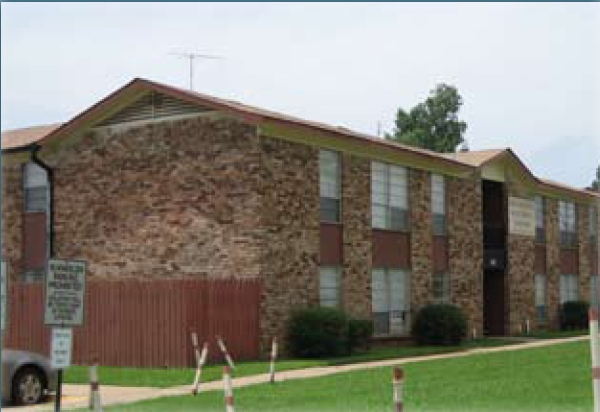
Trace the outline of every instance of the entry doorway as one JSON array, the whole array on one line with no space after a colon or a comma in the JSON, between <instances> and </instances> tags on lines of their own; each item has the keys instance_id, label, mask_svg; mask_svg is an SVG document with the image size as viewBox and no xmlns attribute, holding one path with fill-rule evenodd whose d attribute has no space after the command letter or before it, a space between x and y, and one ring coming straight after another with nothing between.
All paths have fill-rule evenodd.
<instances>
[{"instance_id":1,"label":"entry doorway","mask_svg":"<svg viewBox=\"0 0 600 412\"><path fill-rule=\"evenodd\" d=\"M484 330L484 334L492 336L503 336L505 333L505 324L504 319L505 315L504 282L505 277L503 271L493 270L485 270L484 275L483 306Z\"/></svg>"}]
</instances>

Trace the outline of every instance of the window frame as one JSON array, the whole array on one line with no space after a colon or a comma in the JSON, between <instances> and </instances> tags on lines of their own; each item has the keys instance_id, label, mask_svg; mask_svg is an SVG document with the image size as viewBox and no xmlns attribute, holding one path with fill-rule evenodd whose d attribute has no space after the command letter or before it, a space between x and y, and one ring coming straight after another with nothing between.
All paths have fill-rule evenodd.
<instances>
[{"instance_id":1,"label":"window frame","mask_svg":"<svg viewBox=\"0 0 600 412\"><path fill-rule=\"evenodd\" d=\"M534 199L535 215L535 237L536 243L542 244L547 242L546 235L546 221L545 223L546 215L546 198L540 195L536 195Z\"/></svg>"},{"instance_id":2,"label":"window frame","mask_svg":"<svg viewBox=\"0 0 600 412\"><path fill-rule=\"evenodd\" d=\"M341 266L329 265L324 265L319 267L319 306L324 307L343 308L343 303L342 294L343 270ZM333 271L334 279L335 279L334 286L325 288L323 288L325 271ZM335 290L335 299L324 298L324 289L331 290ZM334 304L325 303L325 302L331 300Z\"/></svg>"},{"instance_id":3,"label":"window frame","mask_svg":"<svg viewBox=\"0 0 600 412\"><path fill-rule=\"evenodd\" d=\"M577 203L561 200L559 202L558 224L559 232L559 239L561 247L575 248L578 244L578 216Z\"/></svg>"},{"instance_id":4,"label":"window frame","mask_svg":"<svg viewBox=\"0 0 600 412\"><path fill-rule=\"evenodd\" d=\"M431 173L430 182L431 180L431 206L432 232L434 236L443 236L447 235L447 182L446 178L443 174ZM442 213L436 212L436 204L441 203L442 207ZM436 190L436 180L440 184L437 188L442 190ZM436 197L437 193L440 197Z\"/></svg>"},{"instance_id":5,"label":"window frame","mask_svg":"<svg viewBox=\"0 0 600 412\"><path fill-rule=\"evenodd\" d=\"M404 166L377 161L371 161L371 225L372 229L406 232L410 232L410 170ZM382 210L383 224L380 225L380 214L375 210ZM382 192L377 192L375 188L379 186L383 186ZM378 171L382 172L382 179L377 179L378 175ZM394 177L399 177L400 179L394 183ZM394 204L394 200L398 201L404 204ZM384 198L383 203L377 199L382 197ZM393 215L398 212L398 216Z\"/></svg>"},{"instance_id":6,"label":"window frame","mask_svg":"<svg viewBox=\"0 0 600 412\"><path fill-rule=\"evenodd\" d=\"M559 279L560 283L559 288L559 300L560 304L564 304L565 302L572 301L580 300L581 289L580 284L580 279L578 274L561 274Z\"/></svg>"},{"instance_id":7,"label":"window frame","mask_svg":"<svg viewBox=\"0 0 600 412\"><path fill-rule=\"evenodd\" d=\"M449 304L451 301L451 284L450 273L447 271L435 271L432 275L432 292L433 302L437 304Z\"/></svg>"},{"instance_id":8,"label":"window frame","mask_svg":"<svg viewBox=\"0 0 600 412\"><path fill-rule=\"evenodd\" d=\"M321 223L330 223L337 224L341 223L342 219L342 160L341 153L336 151L325 149L319 149L319 218ZM335 193L334 197L324 195L325 189L324 190L325 177L329 177L324 172L325 166L324 161L335 159L336 172L334 174L336 181L334 182L327 182L335 186ZM331 219L324 212L328 210L325 204L329 202L336 202L335 213L335 218ZM324 159L326 155L335 155L328 159Z\"/></svg>"},{"instance_id":9,"label":"window frame","mask_svg":"<svg viewBox=\"0 0 600 412\"><path fill-rule=\"evenodd\" d=\"M535 294L536 319L538 324L543 325L547 324L548 320L548 278L546 274L542 273L537 273L534 278L535 286L534 294ZM542 279L542 286L541 291L539 288L540 284L539 280ZM543 298L538 299L541 294ZM544 302L540 302L541 299Z\"/></svg>"},{"instance_id":10,"label":"window frame","mask_svg":"<svg viewBox=\"0 0 600 412\"><path fill-rule=\"evenodd\" d=\"M23 213L47 213L49 208L49 178L46 170L34 162L28 162L23 165L22 170L23 207Z\"/></svg>"},{"instance_id":11,"label":"window frame","mask_svg":"<svg viewBox=\"0 0 600 412\"><path fill-rule=\"evenodd\" d=\"M374 325L374 336L379 337L387 337L406 336L410 334L411 317L410 302L410 293L411 271L404 268L378 267L373 267L371 271L371 294L372 306L371 313ZM395 276L401 277L403 282L402 287L402 301L392 295L394 290L392 278ZM399 313L402 320L401 330L392 332L392 313ZM376 311L376 305L381 303L376 298L377 292L386 294L385 300L386 311ZM383 288L380 289L376 287L376 271L384 276ZM385 318L386 330L382 332L377 329L381 319ZM401 309L395 309L395 305L402 307ZM379 316L379 321L376 316Z\"/></svg>"}]
</instances>

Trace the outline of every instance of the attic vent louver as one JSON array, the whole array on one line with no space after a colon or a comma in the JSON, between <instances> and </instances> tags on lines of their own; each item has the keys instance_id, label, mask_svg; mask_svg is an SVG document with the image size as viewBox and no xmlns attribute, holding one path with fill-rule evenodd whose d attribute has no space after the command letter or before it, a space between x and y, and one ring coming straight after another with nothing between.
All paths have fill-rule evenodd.
<instances>
[{"instance_id":1,"label":"attic vent louver","mask_svg":"<svg viewBox=\"0 0 600 412\"><path fill-rule=\"evenodd\" d=\"M102 122L97 126L108 126L132 122L142 121L186 115L207 112L213 110L208 108L203 107L185 102L160 93L151 92L145 95Z\"/></svg>"}]
</instances>

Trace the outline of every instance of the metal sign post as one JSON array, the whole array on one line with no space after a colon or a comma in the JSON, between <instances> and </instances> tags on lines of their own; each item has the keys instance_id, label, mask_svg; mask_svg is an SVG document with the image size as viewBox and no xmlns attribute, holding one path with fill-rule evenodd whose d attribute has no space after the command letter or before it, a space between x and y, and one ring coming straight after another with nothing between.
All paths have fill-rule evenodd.
<instances>
[{"instance_id":1,"label":"metal sign post","mask_svg":"<svg viewBox=\"0 0 600 412\"><path fill-rule=\"evenodd\" d=\"M44 320L46 325L53 326L52 333L52 360L51 358L52 368L57 370L57 387L55 403L55 411L59 412L61 407L62 383L62 371L71 364L72 340L72 326L82 326L84 318L85 290L86 286L86 263L81 261L71 261L51 259L48 264L45 287L45 305Z\"/></svg>"}]
</instances>

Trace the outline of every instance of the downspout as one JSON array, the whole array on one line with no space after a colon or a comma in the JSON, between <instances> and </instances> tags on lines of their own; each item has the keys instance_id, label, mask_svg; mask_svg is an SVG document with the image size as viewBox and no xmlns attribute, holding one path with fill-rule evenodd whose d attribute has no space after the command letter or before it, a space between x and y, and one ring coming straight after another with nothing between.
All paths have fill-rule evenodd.
<instances>
[{"instance_id":1,"label":"downspout","mask_svg":"<svg viewBox=\"0 0 600 412\"><path fill-rule=\"evenodd\" d=\"M46 251L47 261L54 256L54 182L54 176L53 169L38 157L38 152L42 147L36 144L31 151L31 160L46 171L48 184L47 197L47 217L46 221L47 241L47 253Z\"/></svg>"}]
</instances>

